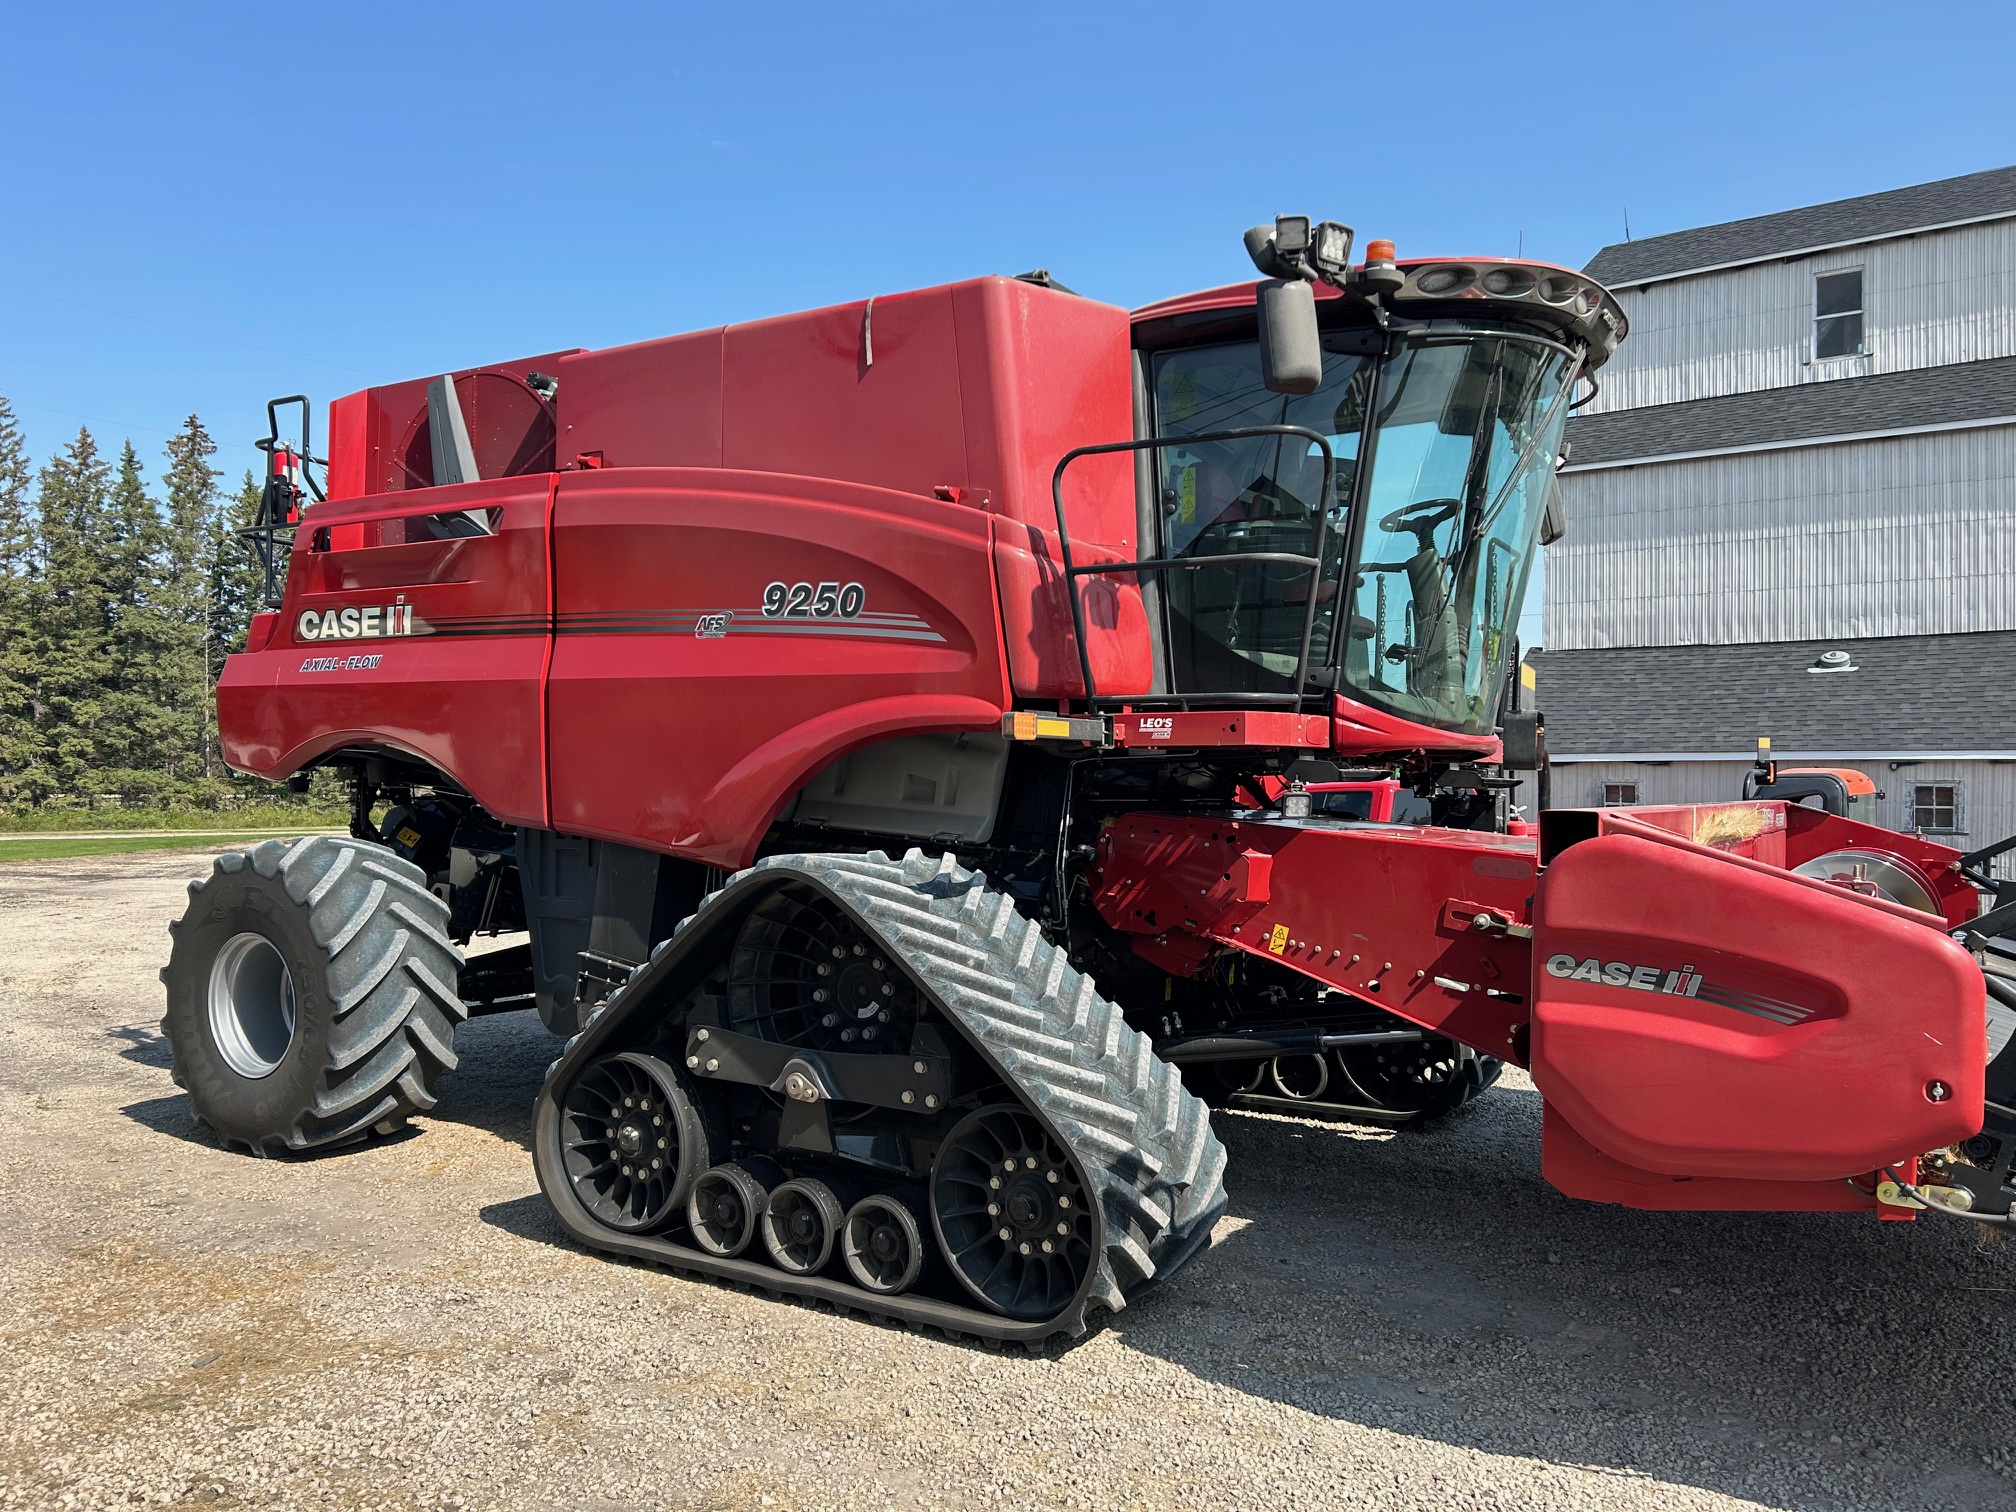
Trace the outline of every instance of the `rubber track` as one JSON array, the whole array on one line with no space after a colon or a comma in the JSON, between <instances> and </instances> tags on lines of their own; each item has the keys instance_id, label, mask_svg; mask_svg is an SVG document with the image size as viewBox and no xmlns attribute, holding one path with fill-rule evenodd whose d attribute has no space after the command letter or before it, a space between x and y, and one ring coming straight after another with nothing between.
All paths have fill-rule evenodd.
<instances>
[{"instance_id":1,"label":"rubber track","mask_svg":"<svg viewBox=\"0 0 2016 1512\"><path fill-rule=\"evenodd\" d=\"M822 882L872 926L1066 1144L1100 1200L1107 1239L1083 1301L1056 1320L1054 1331L1082 1334L1089 1309L1122 1310L1130 1297L1171 1275L1209 1243L1212 1226L1225 1209L1225 1151L1210 1127L1209 1112L1084 974L978 872L913 849L899 863L881 853L784 855L764 859L728 883L756 874L799 874ZM898 1313L900 1301L860 1292L854 1305L874 1314ZM713 896L654 955L707 914ZM773 1288L792 1292L790 1278L774 1272ZM622 989L595 1015L619 1010Z\"/></svg>"},{"instance_id":2,"label":"rubber track","mask_svg":"<svg viewBox=\"0 0 2016 1512\"><path fill-rule=\"evenodd\" d=\"M188 884L192 911L217 878L250 869L263 879L277 880L293 903L307 910L312 935L329 956L324 986L335 1011L322 1083L310 1108L282 1135L266 1140L254 1153L301 1152L348 1141L369 1132L394 1133L411 1114L432 1109L440 1076L455 1068L454 1031L468 1016L457 986L463 955L446 932L448 905L428 889L423 871L382 846L351 839L325 836L266 841L250 850L218 856L211 877ZM173 1079L187 1089L177 1058Z\"/></svg>"}]
</instances>

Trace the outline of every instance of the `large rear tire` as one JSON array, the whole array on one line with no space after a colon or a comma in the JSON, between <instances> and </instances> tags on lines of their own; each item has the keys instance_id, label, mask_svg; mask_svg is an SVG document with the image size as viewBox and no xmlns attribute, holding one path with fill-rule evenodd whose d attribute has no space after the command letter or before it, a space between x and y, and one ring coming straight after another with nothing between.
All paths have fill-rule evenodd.
<instances>
[{"instance_id":1,"label":"large rear tire","mask_svg":"<svg viewBox=\"0 0 2016 1512\"><path fill-rule=\"evenodd\" d=\"M162 976L168 999L162 1029L173 1051L173 1079L190 1093L196 1117L223 1141L263 1154L309 1151L399 1129L410 1115L433 1107L439 1078L456 1064L453 1035L467 1014L457 988L462 955L446 933L447 905L427 889L423 872L381 846L342 838L310 837L293 842L276 840L216 859L211 876L191 883L189 910L170 927L174 947Z\"/></svg>"}]
</instances>

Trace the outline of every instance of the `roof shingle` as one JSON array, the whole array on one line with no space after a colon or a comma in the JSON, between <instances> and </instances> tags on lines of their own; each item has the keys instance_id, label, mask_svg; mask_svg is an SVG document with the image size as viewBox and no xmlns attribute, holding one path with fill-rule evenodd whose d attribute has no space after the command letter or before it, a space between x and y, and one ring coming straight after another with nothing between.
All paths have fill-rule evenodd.
<instances>
[{"instance_id":1,"label":"roof shingle","mask_svg":"<svg viewBox=\"0 0 2016 1512\"><path fill-rule=\"evenodd\" d=\"M1571 467L1758 444L2016 415L2016 356L1828 380L1569 418L1567 429Z\"/></svg>"},{"instance_id":2,"label":"roof shingle","mask_svg":"<svg viewBox=\"0 0 2016 1512\"><path fill-rule=\"evenodd\" d=\"M1607 286L1617 288L1690 270L1776 256L1811 248L1904 232L1916 228L2016 212L2016 165L1737 221L1690 229L1603 247L1583 270Z\"/></svg>"},{"instance_id":3,"label":"roof shingle","mask_svg":"<svg viewBox=\"0 0 2016 1512\"><path fill-rule=\"evenodd\" d=\"M2016 630L1949 635L1741 644L1532 651L1527 658L1535 672L1536 706L1545 712L1549 749L1556 756L1749 753L1764 735L1782 752L2016 751ZM1848 650L1856 671L1809 673L1823 651Z\"/></svg>"}]
</instances>

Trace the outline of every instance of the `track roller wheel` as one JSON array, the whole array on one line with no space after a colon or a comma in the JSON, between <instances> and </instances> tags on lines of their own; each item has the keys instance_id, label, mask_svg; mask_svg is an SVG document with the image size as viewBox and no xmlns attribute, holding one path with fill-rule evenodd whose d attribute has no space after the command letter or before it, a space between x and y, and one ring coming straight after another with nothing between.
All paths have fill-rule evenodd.
<instances>
[{"instance_id":1,"label":"track roller wheel","mask_svg":"<svg viewBox=\"0 0 2016 1512\"><path fill-rule=\"evenodd\" d=\"M600 1222L618 1231L642 1233L659 1230L677 1217L709 1152L702 1118L671 1066L652 1056L627 1051L591 1061L572 1084L563 1101L563 1156L568 1180L585 1207Z\"/></svg>"},{"instance_id":2,"label":"track roller wheel","mask_svg":"<svg viewBox=\"0 0 2016 1512\"><path fill-rule=\"evenodd\" d=\"M770 1182L745 1163L720 1164L702 1173L694 1183L687 1204L688 1225L695 1243L708 1254L723 1258L733 1258L746 1250L757 1233L758 1221L770 1201Z\"/></svg>"},{"instance_id":3,"label":"track roller wheel","mask_svg":"<svg viewBox=\"0 0 2016 1512\"><path fill-rule=\"evenodd\" d=\"M1419 1041L1342 1047L1334 1051L1337 1068L1347 1086L1345 1097L1376 1109L1406 1116L1405 1128L1427 1128L1456 1112L1496 1082L1503 1065L1496 1058L1471 1054L1444 1037L1430 1037Z\"/></svg>"},{"instance_id":4,"label":"track roller wheel","mask_svg":"<svg viewBox=\"0 0 2016 1512\"><path fill-rule=\"evenodd\" d=\"M1329 1089L1332 1081L1328 1059L1321 1054L1282 1055L1269 1063L1267 1079L1281 1096L1301 1101L1319 1101Z\"/></svg>"},{"instance_id":5,"label":"track roller wheel","mask_svg":"<svg viewBox=\"0 0 2016 1512\"><path fill-rule=\"evenodd\" d=\"M917 1218L903 1202L886 1195L873 1195L859 1201L846 1215L841 1236L842 1257L848 1274L865 1289L879 1295L896 1295L911 1289L923 1268L925 1248Z\"/></svg>"},{"instance_id":6,"label":"track roller wheel","mask_svg":"<svg viewBox=\"0 0 2016 1512\"><path fill-rule=\"evenodd\" d=\"M771 1193L759 1225L765 1247L774 1263L788 1274L810 1276L823 1270L832 1256L844 1218L844 1206L830 1187L815 1178L800 1178L785 1182Z\"/></svg>"},{"instance_id":7,"label":"track roller wheel","mask_svg":"<svg viewBox=\"0 0 2016 1512\"><path fill-rule=\"evenodd\" d=\"M961 1284L991 1311L1013 1318L1037 1319L1059 1312L1075 1295L1093 1261L1093 1218L1075 1165L1032 1114L1013 1104L994 1104L974 1111L953 1128L939 1149L931 1185L931 1217L941 1246Z\"/></svg>"}]
</instances>

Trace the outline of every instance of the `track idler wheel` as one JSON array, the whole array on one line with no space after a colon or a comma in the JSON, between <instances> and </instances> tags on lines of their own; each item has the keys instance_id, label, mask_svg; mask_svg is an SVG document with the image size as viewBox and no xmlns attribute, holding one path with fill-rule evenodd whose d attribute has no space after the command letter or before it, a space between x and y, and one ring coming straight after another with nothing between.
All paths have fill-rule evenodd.
<instances>
[{"instance_id":1,"label":"track idler wheel","mask_svg":"<svg viewBox=\"0 0 2016 1512\"><path fill-rule=\"evenodd\" d=\"M878 1295L897 1295L910 1289L918 1278L924 1265L925 1247L917 1217L901 1200L885 1195L875 1195L862 1199L847 1213L841 1235L841 1252L847 1273L863 1288Z\"/></svg>"},{"instance_id":2,"label":"track idler wheel","mask_svg":"<svg viewBox=\"0 0 2016 1512\"><path fill-rule=\"evenodd\" d=\"M751 1163L720 1164L702 1173L694 1183L687 1205L688 1226L695 1244L706 1253L725 1259L741 1255L755 1237L760 1219L770 1203L770 1183Z\"/></svg>"},{"instance_id":3,"label":"track idler wheel","mask_svg":"<svg viewBox=\"0 0 2016 1512\"><path fill-rule=\"evenodd\" d=\"M1495 1083L1503 1066L1496 1058L1469 1053L1446 1038L1431 1037L1418 1041L1342 1047L1333 1052L1345 1087L1337 1096L1406 1118L1403 1128L1426 1128L1457 1111Z\"/></svg>"},{"instance_id":4,"label":"track idler wheel","mask_svg":"<svg viewBox=\"0 0 2016 1512\"><path fill-rule=\"evenodd\" d=\"M622 1232L649 1233L665 1226L678 1215L709 1152L703 1120L671 1067L655 1057L624 1051L591 1061L574 1081L563 1102L562 1142L565 1173L579 1200L599 1222Z\"/></svg>"},{"instance_id":5,"label":"track idler wheel","mask_svg":"<svg viewBox=\"0 0 2016 1512\"><path fill-rule=\"evenodd\" d=\"M1031 1113L1011 1103L980 1107L954 1127L939 1149L931 1184L931 1216L942 1250L963 1287L990 1310L1013 1319L1037 1319L1060 1312L1078 1291L1094 1258L1094 1220L1077 1167Z\"/></svg>"},{"instance_id":6,"label":"track idler wheel","mask_svg":"<svg viewBox=\"0 0 2016 1512\"><path fill-rule=\"evenodd\" d=\"M765 1247L774 1263L789 1274L807 1276L823 1271L831 1258L844 1220L845 1206L826 1183L810 1177L785 1182L771 1193L759 1225Z\"/></svg>"}]
</instances>

